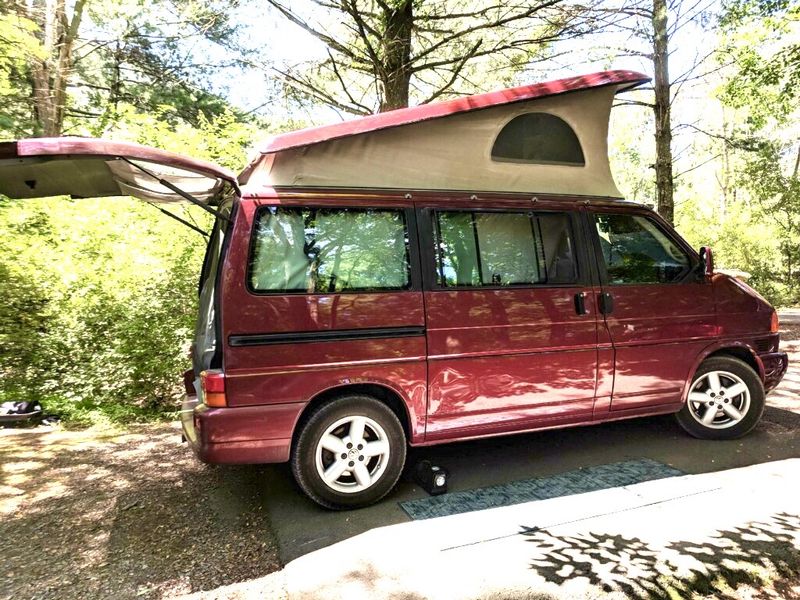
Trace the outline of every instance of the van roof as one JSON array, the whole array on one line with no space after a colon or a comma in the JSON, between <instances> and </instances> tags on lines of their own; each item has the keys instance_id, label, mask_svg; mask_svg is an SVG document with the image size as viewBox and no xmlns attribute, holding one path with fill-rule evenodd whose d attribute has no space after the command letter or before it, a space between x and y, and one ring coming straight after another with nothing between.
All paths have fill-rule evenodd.
<instances>
[{"instance_id":1,"label":"van roof","mask_svg":"<svg viewBox=\"0 0 800 600\"><path fill-rule=\"evenodd\" d=\"M430 120L467 112L562 94L569 92L613 85L623 85L625 89L637 86L650 80L645 74L624 70L610 70L585 75L532 84L444 101L390 111L362 117L347 121L279 134L268 139L257 151L262 154L273 153L366 133Z\"/></svg>"},{"instance_id":2,"label":"van roof","mask_svg":"<svg viewBox=\"0 0 800 600\"><path fill-rule=\"evenodd\" d=\"M607 138L608 119L614 94L649 81L648 77L638 72L613 70L523 86L373 115L344 122L287 133L273 137L258 149L258 155L240 175L239 181L249 187L296 186L523 192L619 197L608 167ZM529 161L499 158L493 154L501 132L515 117L528 115L535 118L511 134L511 146L547 142L550 130L562 137L553 139L553 147L563 146L567 136L577 137L579 162L568 164L554 160Z\"/></svg>"}]
</instances>

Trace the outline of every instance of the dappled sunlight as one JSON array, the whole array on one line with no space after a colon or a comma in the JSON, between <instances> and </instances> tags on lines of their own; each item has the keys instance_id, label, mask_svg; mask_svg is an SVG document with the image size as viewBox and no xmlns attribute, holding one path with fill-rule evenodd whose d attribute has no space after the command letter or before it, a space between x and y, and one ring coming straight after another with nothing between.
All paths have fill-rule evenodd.
<instances>
[{"instance_id":1,"label":"dappled sunlight","mask_svg":"<svg viewBox=\"0 0 800 600\"><path fill-rule=\"evenodd\" d=\"M7 496L14 496L24 494L24 490L20 488L9 485L2 485L0 488L0 498Z\"/></svg>"},{"instance_id":2,"label":"dappled sunlight","mask_svg":"<svg viewBox=\"0 0 800 600\"><path fill-rule=\"evenodd\" d=\"M7 463L2 466L2 471L4 472L13 473L19 471L25 471L29 470L43 467L45 465L43 463L34 461L22 461L24 462Z\"/></svg>"},{"instance_id":3,"label":"dappled sunlight","mask_svg":"<svg viewBox=\"0 0 800 600\"><path fill-rule=\"evenodd\" d=\"M697 594L723 598L741 597L742 587L747 586L749 598L794 598L800 591L795 579L800 569L800 516L780 513L763 522L753 522L716 533L704 539L670 542L662 547L644 540L617 534L591 532L564 536L547 530L523 527L522 534L534 548L529 567L545 580L560 585L580 578L606 593L621 592L629 598L687 598ZM759 589L776 580L773 589ZM789 583L780 580L790 578Z\"/></svg>"},{"instance_id":4,"label":"dappled sunlight","mask_svg":"<svg viewBox=\"0 0 800 600\"><path fill-rule=\"evenodd\" d=\"M789 365L788 370L784 378L778 387L769 394L767 398L767 405L779 408L800 414L800 341L795 340L782 343L782 349L788 353L789 359Z\"/></svg>"},{"instance_id":5,"label":"dappled sunlight","mask_svg":"<svg viewBox=\"0 0 800 600\"><path fill-rule=\"evenodd\" d=\"M275 550L265 512L267 506L280 519L316 519L335 530L339 514L319 514L299 499L285 467L211 467L198 462L180 441L180 430L173 426L145 425L127 431L3 430L0 437L0 536L13 550L3 557L11 571L25 570L28 575L12 584L13 597L115 597L115 590L128 589L129 595L153 598L211 588L250 577L256 564L266 572L275 568ZM764 421L749 438L716 446L728 449L725 456L706 452L711 443L685 437L668 417L605 424L594 428L558 431L415 450L416 454L447 466L472 488L528 477L537 469L563 471L566 467L622 460L632 452L672 464L689 472L703 472L796 455L796 433L800 420L800 344L790 357L790 370L781 386L770 395ZM628 591L635 598L649 593L681 596L690 585L724 598L733 585L754 585L789 565L791 557L766 563L757 552L773 557L795 545L778 526L787 522L777 520L724 533L712 540L695 540L663 550L670 559L665 565L657 563L641 539L593 533L591 538L557 538L546 532L528 532L537 545L531 560L540 576L555 582L582 577L612 589ZM274 500L275 486L288 488L283 500ZM201 556L207 568L186 570ZM362 512L364 523L388 524L377 517L368 520ZM504 469L487 469L485 465L503 463ZM523 456L537 457L533 467Z\"/></svg>"},{"instance_id":6,"label":"dappled sunlight","mask_svg":"<svg viewBox=\"0 0 800 600\"><path fill-rule=\"evenodd\" d=\"M17 473L4 477L4 481L12 485L21 485L31 479L27 474L21 473Z\"/></svg>"},{"instance_id":7,"label":"dappled sunlight","mask_svg":"<svg viewBox=\"0 0 800 600\"><path fill-rule=\"evenodd\" d=\"M4 484L23 491L24 496L16 493L8 499L0 492L0 514L12 514L24 503L27 512L35 512L40 501L73 493L75 485L83 486L86 481L100 481L113 478L110 489L125 489L142 478L133 467L140 458L156 453L159 444L169 443L176 446L178 439L177 431L150 427L151 435L140 433L99 433L95 430L29 432L0 435L0 473ZM162 462L159 477L173 477L174 462ZM101 495L111 491L100 489ZM188 451L185 458L191 460ZM56 464L44 462L54 460Z\"/></svg>"},{"instance_id":8,"label":"dappled sunlight","mask_svg":"<svg viewBox=\"0 0 800 600\"><path fill-rule=\"evenodd\" d=\"M253 467L216 468L201 464L180 441L179 430L170 425L137 426L133 433L47 430L4 432L0 437L0 536L13 549L2 557L12 571L24 570L26 576L11 582L12 597L119 597L117 591L124 590L126 597L154 598L222 585L240 580L253 560L263 562L266 571L274 569L275 552L254 484L259 472ZM201 556L213 561L215 566L187 574L186 568Z\"/></svg>"},{"instance_id":9,"label":"dappled sunlight","mask_svg":"<svg viewBox=\"0 0 800 600\"><path fill-rule=\"evenodd\" d=\"M26 499L25 506L34 505L43 500L62 497L66 492L67 494L69 488L63 483L57 481L55 482L47 482L37 490L38 491Z\"/></svg>"},{"instance_id":10,"label":"dappled sunlight","mask_svg":"<svg viewBox=\"0 0 800 600\"><path fill-rule=\"evenodd\" d=\"M800 340L783 340L780 348L788 353L789 363L787 372L780 384L777 388L768 394L766 401L765 421L759 426L775 430L782 429L788 432L800 430ZM782 411L785 415L795 417L791 419L781 419L782 423L776 425L769 417L774 410Z\"/></svg>"},{"instance_id":11,"label":"dappled sunlight","mask_svg":"<svg viewBox=\"0 0 800 600\"><path fill-rule=\"evenodd\" d=\"M53 458L55 452L51 449L40 448L35 449L15 448L13 450L14 456L18 459L40 459L44 460ZM0 457L4 457L12 452L12 446L3 447L3 437L0 433Z\"/></svg>"}]
</instances>

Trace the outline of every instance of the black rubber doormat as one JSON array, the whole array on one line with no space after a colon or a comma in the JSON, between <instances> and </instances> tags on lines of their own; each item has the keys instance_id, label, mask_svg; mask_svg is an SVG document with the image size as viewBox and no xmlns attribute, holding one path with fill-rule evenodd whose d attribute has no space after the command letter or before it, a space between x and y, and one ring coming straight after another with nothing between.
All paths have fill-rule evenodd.
<instances>
[{"instance_id":1,"label":"black rubber doormat","mask_svg":"<svg viewBox=\"0 0 800 600\"><path fill-rule=\"evenodd\" d=\"M654 480L684 475L685 473L675 468L650 459L638 459L621 462L583 468L548 477L523 480L482 488L444 494L400 503L404 511L414 520L419 520L517 504L538 500L542 500L629 485Z\"/></svg>"}]
</instances>

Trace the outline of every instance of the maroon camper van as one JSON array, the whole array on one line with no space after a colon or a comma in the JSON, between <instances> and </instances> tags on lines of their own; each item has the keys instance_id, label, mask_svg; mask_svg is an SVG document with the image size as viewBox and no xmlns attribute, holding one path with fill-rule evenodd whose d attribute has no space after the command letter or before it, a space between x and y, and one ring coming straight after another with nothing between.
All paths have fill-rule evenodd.
<instances>
[{"instance_id":1,"label":"maroon camper van","mask_svg":"<svg viewBox=\"0 0 800 600\"><path fill-rule=\"evenodd\" d=\"M787 368L787 355L780 352L775 310L746 284L713 270L710 250L697 252L649 208L621 200L607 158L607 128L614 95L648 80L638 72L610 71L411 108L277 136L266 144L238 178L217 166L142 146L76 138L22 140L0 146L0 193L15 198L69 194L74 197L133 195L149 202L191 201L216 215L201 274L192 370L185 375L184 436L201 460L213 463L269 463L290 461L299 486L316 502L331 509L361 506L377 501L393 488L403 468L407 447L669 413L693 436L710 439L738 438L754 428L764 409L765 394L779 383Z\"/></svg>"}]
</instances>

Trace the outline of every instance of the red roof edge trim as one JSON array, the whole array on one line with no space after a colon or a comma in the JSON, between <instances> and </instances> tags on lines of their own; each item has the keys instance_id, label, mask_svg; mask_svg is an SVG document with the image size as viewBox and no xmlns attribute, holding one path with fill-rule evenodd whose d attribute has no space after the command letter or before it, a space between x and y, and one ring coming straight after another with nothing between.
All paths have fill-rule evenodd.
<instances>
[{"instance_id":1,"label":"red roof edge trim","mask_svg":"<svg viewBox=\"0 0 800 600\"><path fill-rule=\"evenodd\" d=\"M512 88L440 102L381 113L334 124L304 129L274 136L258 149L262 155L347 137L482 109L577 91L613 85L625 86L625 90L640 85L650 80L648 76L638 72L623 70L611 70Z\"/></svg>"}]
</instances>

